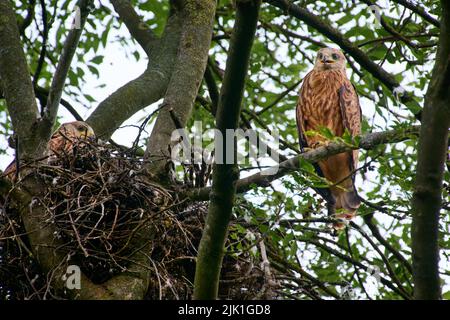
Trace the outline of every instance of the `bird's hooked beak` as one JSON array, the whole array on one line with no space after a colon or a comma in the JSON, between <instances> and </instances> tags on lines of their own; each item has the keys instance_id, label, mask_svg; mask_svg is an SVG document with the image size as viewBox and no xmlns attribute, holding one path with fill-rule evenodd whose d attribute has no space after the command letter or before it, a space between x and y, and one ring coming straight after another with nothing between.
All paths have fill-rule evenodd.
<instances>
[{"instance_id":1,"label":"bird's hooked beak","mask_svg":"<svg viewBox=\"0 0 450 320\"><path fill-rule=\"evenodd\" d=\"M335 62L336 61L329 56L325 54L323 54L321 61L322 63L327 65Z\"/></svg>"},{"instance_id":2,"label":"bird's hooked beak","mask_svg":"<svg viewBox=\"0 0 450 320\"><path fill-rule=\"evenodd\" d=\"M93 128L88 128L86 132L86 139L92 141L97 141L96 135L95 134L93 130L91 129Z\"/></svg>"}]
</instances>

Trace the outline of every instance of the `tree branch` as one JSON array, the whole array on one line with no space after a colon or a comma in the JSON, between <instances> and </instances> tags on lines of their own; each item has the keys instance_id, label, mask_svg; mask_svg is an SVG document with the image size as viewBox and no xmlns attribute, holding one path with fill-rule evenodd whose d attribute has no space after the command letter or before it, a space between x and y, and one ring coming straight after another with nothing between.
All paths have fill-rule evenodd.
<instances>
[{"instance_id":1,"label":"tree branch","mask_svg":"<svg viewBox=\"0 0 450 320\"><path fill-rule=\"evenodd\" d=\"M413 12L419 15L425 20L431 23L435 26L439 28L440 28L440 22L429 14L422 8L421 8L418 3L417 5L412 3L407 0L392 0L395 2L407 8Z\"/></svg>"},{"instance_id":2,"label":"tree branch","mask_svg":"<svg viewBox=\"0 0 450 320\"><path fill-rule=\"evenodd\" d=\"M152 51L149 62L146 69L142 75L124 85L99 104L86 121L94 130L98 136L107 141L117 128L126 120L140 110L161 99L166 91L173 69L173 62L176 58L178 50L182 20L179 13L170 16L161 39L157 40Z\"/></svg>"},{"instance_id":3,"label":"tree branch","mask_svg":"<svg viewBox=\"0 0 450 320\"><path fill-rule=\"evenodd\" d=\"M71 103L66 100L62 98L61 97L60 102L60 103L65 109L71 113L74 118L78 121L84 121L83 117L79 114ZM37 97L38 98L46 104L47 98L49 94L49 90L48 89L37 86L36 88L36 85L34 89Z\"/></svg>"},{"instance_id":4,"label":"tree branch","mask_svg":"<svg viewBox=\"0 0 450 320\"><path fill-rule=\"evenodd\" d=\"M209 206L204 229L198 252L194 288L194 299L217 299L220 272L224 251L225 241L232 210L236 188L236 181L239 176L237 164L221 164L215 163L213 171L213 183ZM225 156L227 150L226 146L230 144L225 134L227 129L234 129L238 127L242 101L250 54L256 29L261 1L244 0L238 1L236 3L236 18L228 56L226 68L216 118L216 127L224 135L223 144L220 150L216 150L216 158L219 151ZM234 138L230 145L234 145Z\"/></svg>"},{"instance_id":5,"label":"tree branch","mask_svg":"<svg viewBox=\"0 0 450 320\"><path fill-rule=\"evenodd\" d=\"M157 118L151 135L148 141L145 158L153 160L147 168L157 177L163 182L167 177L165 166L168 147L170 146L172 133L176 128L171 118L169 110L173 110L174 115L180 120L181 125L185 126L188 120L204 74L210 46L212 34L216 3L215 1L207 0L186 0L180 14L183 20L183 23L177 56L170 63L174 65L169 84L165 93L164 104L168 106L160 112Z\"/></svg>"},{"instance_id":6,"label":"tree branch","mask_svg":"<svg viewBox=\"0 0 450 320\"><path fill-rule=\"evenodd\" d=\"M405 130L395 130L371 133L361 137L359 144L353 146L338 142L331 143L327 146L320 147L316 149L306 152L282 162L278 165L264 170L245 178L240 179L236 183L238 193L243 193L248 191L257 186L261 186L266 187L273 181L278 179L291 172L298 169L301 161L306 161L314 163L339 153L347 152L359 148L369 150L374 148L379 145L389 143L397 143L408 139L412 136L418 134L419 128L417 125ZM190 190L184 194L193 200L204 201L208 199L211 191L211 187L205 187L205 188Z\"/></svg>"},{"instance_id":7,"label":"tree branch","mask_svg":"<svg viewBox=\"0 0 450 320\"><path fill-rule=\"evenodd\" d=\"M0 0L0 77L9 112L15 132L20 142L21 148L18 150L20 158L31 158L40 154L45 148L46 142L43 143L38 135L34 134L38 115L38 110L26 60L20 40L19 32L15 15L12 9L10 1L6 0Z\"/></svg>"},{"instance_id":8,"label":"tree branch","mask_svg":"<svg viewBox=\"0 0 450 320\"><path fill-rule=\"evenodd\" d=\"M30 0L28 6L27 10L27 14L25 18L19 27L19 31L20 35L23 35L26 29L31 23L33 20L35 12L35 8L36 0Z\"/></svg>"},{"instance_id":9,"label":"tree branch","mask_svg":"<svg viewBox=\"0 0 450 320\"><path fill-rule=\"evenodd\" d=\"M204 78L206 85L208 89L209 95L211 99L211 112L214 117L216 116L217 109L219 98L219 90L212 71L211 69L211 65L212 63L209 58L208 65L205 70Z\"/></svg>"},{"instance_id":10,"label":"tree branch","mask_svg":"<svg viewBox=\"0 0 450 320\"><path fill-rule=\"evenodd\" d=\"M441 293L439 271L439 246L438 242L439 216L442 200L442 188L444 168L447 152L450 121L450 7L449 1L441 0L442 15L439 46L435 64L427 93L425 99L418 149L418 160L415 185L412 202L413 219L411 232L412 238L413 271L414 281L414 299L441 299Z\"/></svg>"},{"instance_id":11,"label":"tree branch","mask_svg":"<svg viewBox=\"0 0 450 320\"><path fill-rule=\"evenodd\" d=\"M64 45L62 53L59 59L49 92L43 118L43 125L51 131L56 118L66 78L70 68L70 66L81 36L83 28L88 16L92 0L79 0L77 4L80 10L80 25L70 30Z\"/></svg>"},{"instance_id":12,"label":"tree branch","mask_svg":"<svg viewBox=\"0 0 450 320\"><path fill-rule=\"evenodd\" d=\"M139 44L148 55L150 55L150 52L157 38L145 23L141 19L134 9L129 0L110 0L115 10L119 15L120 19L124 22L131 35Z\"/></svg>"},{"instance_id":13,"label":"tree branch","mask_svg":"<svg viewBox=\"0 0 450 320\"><path fill-rule=\"evenodd\" d=\"M373 236L390 252L394 255L397 260L401 262L410 273L412 273L412 267L411 265L406 258L387 241L381 234L377 226L374 221L374 216L372 212L371 214L369 214L363 215L363 219L364 221L371 231Z\"/></svg>"}]
</instances>

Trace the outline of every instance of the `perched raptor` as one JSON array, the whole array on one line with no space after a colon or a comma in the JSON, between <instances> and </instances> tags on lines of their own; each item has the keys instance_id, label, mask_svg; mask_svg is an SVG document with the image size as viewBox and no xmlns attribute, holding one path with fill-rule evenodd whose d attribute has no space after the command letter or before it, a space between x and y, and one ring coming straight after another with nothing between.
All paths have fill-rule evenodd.
<instances>
[{"instance_id":1,"label":"perched raptor","mask_svg":"<svg viewBox=\"0 0 450 320\"><path fill-rule=\"evenodd\" d=\"M75 121L62 124L59 128L51 137L47 145L46 155L48 156L48 162L50 163L56 158L57 158L63 154L66 154L72 151L73 147L73 143L77 140L84 140L96 138L93 130L87 123L80 121ZM11 180L14 178L16 169L16 163L12 162L4 171L3 175L7 177Z\"/></svg>"},{"instance_id":2,"label":"perched raptor","mask_svg":"<svg viewBox=\"0 0 450 320\"><path fill-rule=\"evenodd\" d=\"M346 130L353 136L359 135L361 131L361 111L357 94L352 84L346 76L346 58L340 50L331 48L322 48L317 55L314 67L304 78L300 91L296 114L297 124L301 149L307 148L314 148L328 142L320 133L321 128L328 128L336 136L342 136ZM358 163L358 150L350 152L338 154L320 162L315 166L318 174L327 179L331 185L326 189L318 189L318 192L328 201L329 213L337 217L350 220L354 217L360 204L360 200L354 185L354 171ZM334 226L338 229L343 228L344 224L340 223Z\"/></svg>"}]
</instances>

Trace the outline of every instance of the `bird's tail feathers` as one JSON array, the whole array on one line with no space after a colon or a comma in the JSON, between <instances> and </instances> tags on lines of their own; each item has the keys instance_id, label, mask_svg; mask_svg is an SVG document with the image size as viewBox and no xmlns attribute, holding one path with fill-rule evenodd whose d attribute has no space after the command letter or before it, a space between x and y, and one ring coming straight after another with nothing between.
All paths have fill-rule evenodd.
<instances>
[{"instance_id":1,"label":"bird's tail feathers","mask_svg":"<svg viewBox=\"0 0 450 320\"><path fill-rule=\"evenodd\" d=\"M349 191L343 192L339 195L341 206L341 207L347 211L356 211L359 207L361 203L360 197L358 195L355 189L353 187L353 189Z\"/></svg>"},{"instance_id":2,"label":"bird's tail feathers","mask_svg":"<svg viewBox=\"0 0 450 320\"><path fill-rule=\"evenodd\" d=\"M335 215L337 219L342 219L344 222L338 222L332 225L337 230L344 229L346 224L344 220L351 220L356 216L356 212L359 207L361 203L360 197L358 195L354 187L352 189L344 192L340 192L340 193L336 195L336 209L344 209Z\"/></svg>"}]
</instances>

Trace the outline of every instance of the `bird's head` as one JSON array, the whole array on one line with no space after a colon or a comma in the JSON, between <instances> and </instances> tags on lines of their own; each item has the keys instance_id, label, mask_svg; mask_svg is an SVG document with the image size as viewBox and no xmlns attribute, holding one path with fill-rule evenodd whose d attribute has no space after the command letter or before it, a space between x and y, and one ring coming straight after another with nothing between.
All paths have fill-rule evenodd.
<instances>
[{"instance_id":1,"label":"bird's head","mask_svg":"<svg viewBox=\"0 0 450 320\"><path fill-rule=\"evenodd\" d=\"M347 61L343 53L338 49L330 48L326 47L328 48L323 48L318 51L314 68L319 71L332 70L345 70Z\"/></svg>"},{"instance_id":2,"label":"bird's head","mask_svg":"<svg viewBox=\"0 0 450 320\"><path fill-rule=\"evenodd\" d=\"M61 126L54 135L62 135L70 139L77 138L83 140L95 140L96 138L95 134L92 128L86 123L82 121L73 121L75 122L70 122L62 124Z\"/></svg>"}]
</instances>

